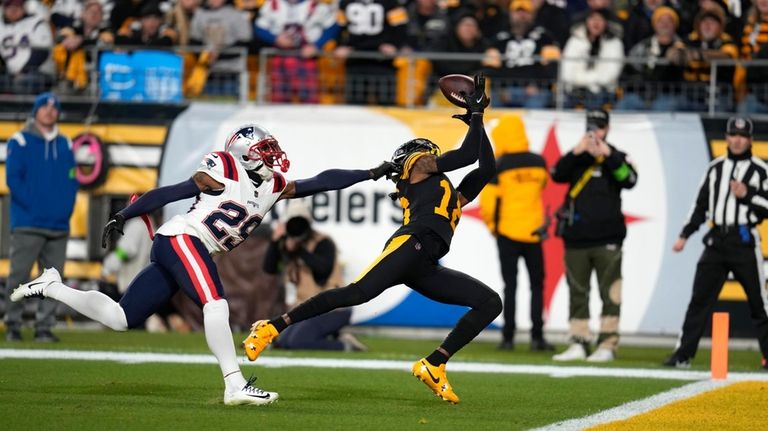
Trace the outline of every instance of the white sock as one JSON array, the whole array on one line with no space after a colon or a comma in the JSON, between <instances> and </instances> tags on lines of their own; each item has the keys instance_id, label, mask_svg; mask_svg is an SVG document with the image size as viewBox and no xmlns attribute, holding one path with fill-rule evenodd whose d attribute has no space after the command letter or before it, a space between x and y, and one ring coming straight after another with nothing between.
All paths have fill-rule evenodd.
<instances>
[{"instance_id":1,"label":"white sock","mask_svg":"<svg viewBox=\"0 0 768 431\"><path fill-rule=\"evenodd\" d=\"M45 289L45 296L55 299L67 305L80 313L93 320L97 321L114 330L119 331L127 331L127 320L124 311L119 304L101 292L95 291L82 291L71 288L59 282L51 282Z\"/></svg>"},{"instance_id":2,"label":"white sock","mask_svg":"<svg viewBox=\"0 0 768 431\"><path fill-rule=\"evenodd\" d=\"M246 382L240 370L233 342L233 338L229 322L229 310L227 301L222 299L206 303L203 308L204 320L204 327L207 344L212 353L216 356L225 381L226 391L231 392L237 391L241 389L245 386Z\"/></svg>"}]
</instances>

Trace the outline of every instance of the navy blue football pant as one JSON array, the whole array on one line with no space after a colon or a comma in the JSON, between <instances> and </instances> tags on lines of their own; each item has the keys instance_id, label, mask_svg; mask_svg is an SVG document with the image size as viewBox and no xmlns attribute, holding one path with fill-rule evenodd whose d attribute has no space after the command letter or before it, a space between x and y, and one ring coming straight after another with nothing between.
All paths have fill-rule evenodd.
<instances>
[{"instance_id":1,"label":"navy blue football pant","mask_svg":"<svg viewBox=\"0 0 768 431\"><path fill-rule=\"evenodd\" d=\"M344 350L344 343L338 340L338 334L341 329L350 324L352 311L348 308L336 310L309 319L288 327L280 333L280 337L276 342L280 348L289 349L339 350Z\"/></svg>"},{"instance_id":2,"label":"navy blue football pant","mask_svg":"<svg viewBox=\"0 0 768 431\"><path fill-rule=\"evenodd\" d=\"M149 265L142 270L130 284L126 292L120 301L120 306L124 309L129 329L141 326L148 317L162 308L180 288L201 308L208 302L224 298L223 288L215 265L206 248L198 238L188 235L181 235L170 237L156 234L152 247Z\"/></svg>"},{"instance_id":3,"label":"navy blue football pant","mask_svg":"<svg viewBox=\"0 0 768 431\"><path fill-rule=\"evenodd\" d=\"M391 239L381 254L358 279L348 286L324 291L306 301L287 313L293 324L341 307L349 307L367 302L376 297L392 286L403 284L428 298L441 303L467 306L471 308L461 318L443 342L441 346L452 355L473 339L502 312L502 303L499 295L483 283L461 272L440 266L435 253L435 248L411 235L400 235Z\"/></svg>"}]
</instances>

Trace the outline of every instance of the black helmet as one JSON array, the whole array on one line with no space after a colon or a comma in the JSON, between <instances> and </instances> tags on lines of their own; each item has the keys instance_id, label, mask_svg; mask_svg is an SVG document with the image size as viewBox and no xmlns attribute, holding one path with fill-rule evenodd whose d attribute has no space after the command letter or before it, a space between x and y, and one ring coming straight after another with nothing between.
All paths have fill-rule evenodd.
<instances>
[{"instance_id":1,"label":"black helmet","mask_svg":"<svg viewBox=\"0 0 768 431\"><path fill-rule=\"evenodd\" d=\"M416 138L404 143L397 148L393 154L391 161L395 167L397 173L403 173L404 165L411 154L423 152L439 156L441 153L440 148L433 142L425 138Z\"/></svg>"}]
</instances>

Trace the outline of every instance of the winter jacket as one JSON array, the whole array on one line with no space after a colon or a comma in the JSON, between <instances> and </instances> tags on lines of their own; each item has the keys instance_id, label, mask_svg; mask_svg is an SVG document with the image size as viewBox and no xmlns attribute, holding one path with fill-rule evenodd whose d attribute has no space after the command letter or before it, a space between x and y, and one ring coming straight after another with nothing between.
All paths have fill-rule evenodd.
<instances>
[{"instance_id":1,"label":"winter jacket","mask_svg":"<svg viewBox=\"0 0 768 431\"><path fill-rule=\"evenodd\" d=\"M13 135L7 144L6 181L10 191L11 200L10 213L10 224L12 232L18 228L39 228L62 231L68 231L70 218L74 206L78 183L75 176L75 160L70 139L55 131L52 139L47 139L31 122L21 131Z\"/></svg>"},{"instance_id":2,"label":"winter jacket","mask_svg":"<svg viewBox=\"0 0 768 431\"><path fill-rule=\"evenodd\" d=\"M637 174L634 168L626 159L626 154L610 145L612 154L601 163L597 164L592 175L574 201L573 223L566 227L562 236L566 247L583 248L611 244L621 244L626 235L625 219L621 209L621 189L630 189L636 185ZM552 172L552 180L559 183L568 183L570 190L579 180L585 171L596 162L595 158L586 152L578 155L570 152L561 157Z\"/></svg>"},{"instance_id":3,"label":"winter jacket","mask_svg":"<svg viewBox=\"0 0 768 431\"><path fill-rule=\"evenodd\" d=\"M498 124L491 133L495 148L495 155L497 163L497 176L485 187L480 196L480 206L481 216L491 232L516 241L531 243L539 242L542 238L532 233L544 224L544 212L542 200L542 193L548 179L548 174L544 159L539 155L528 151L529 145L522 120L518 115L508 114L500 119Z\"/></svg>"},{"instance_id":4,"label":"winter jacket","mask_svg":"<svg viewBox=\"0 0 768 431\"><path fill-rule=\"evenodd\" d=\"M577 89L587 89L591 92L596 94L602 91L615 91L619 76L623 68L624 50L622 42L619 38L605 35L601 38L599 51L594 58L590 58L590 50L592 45L588 38L584 29L577 29L566 44L563 52L562 73L562 79L568 92Z\"/></svg>"}]
</instances>

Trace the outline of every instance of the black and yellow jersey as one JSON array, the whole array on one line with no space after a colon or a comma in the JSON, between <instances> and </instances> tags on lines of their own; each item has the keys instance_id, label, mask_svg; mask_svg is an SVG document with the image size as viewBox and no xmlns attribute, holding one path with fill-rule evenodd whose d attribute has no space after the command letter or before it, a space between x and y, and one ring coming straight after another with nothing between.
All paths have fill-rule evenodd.
<instances>
[{"instance_id":1,"label":"black and yellow jersey","mask_svg":"<svg viewBox=\"0 0 768 431\"><path fill-rule=\"evenodd\" d=\"M400 179L397 183L397 196L403 209L403 225L393 234L392 238L405 234L412 234L418 237L426 231L431 231L441 238L445 246L442 254L446 253L451 242L453 234L461 216L461 207L458 194L448 177L441 173L434 174L419 182L411 184L408 179Z\"/></svg>"}]
</instances>

